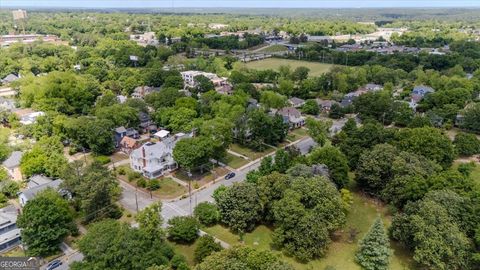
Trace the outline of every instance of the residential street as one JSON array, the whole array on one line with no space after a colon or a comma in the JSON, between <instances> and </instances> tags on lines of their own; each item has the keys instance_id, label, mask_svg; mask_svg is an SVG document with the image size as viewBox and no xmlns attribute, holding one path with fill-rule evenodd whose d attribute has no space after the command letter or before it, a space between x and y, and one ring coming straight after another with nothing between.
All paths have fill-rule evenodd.
<instances>
[{"instance_id":1,"label":"residential street","mask_svg":"<svg viewBox=\"0 0 480 270\"><path fill-rule=\"evenodd\" d=\"M186 215L190 214L198 203L208 201L213 201L212 195L215 189L222 185L229 186L233 185L234 183L243 181L246 177L247 173L258 168L261 162L261 159L259 159L238 170L235 170L235 177L229 180L225 180L222 178L214 184L211 185L202 190L199 191L192 195L192 197L179 200L172 202L163 202L162 214L165 220L166 221L175 216L182 215ZM302 154L308 153L309 149L317 144L309 137L294 143L299 149Z\"/></svg>"}]
</instances>

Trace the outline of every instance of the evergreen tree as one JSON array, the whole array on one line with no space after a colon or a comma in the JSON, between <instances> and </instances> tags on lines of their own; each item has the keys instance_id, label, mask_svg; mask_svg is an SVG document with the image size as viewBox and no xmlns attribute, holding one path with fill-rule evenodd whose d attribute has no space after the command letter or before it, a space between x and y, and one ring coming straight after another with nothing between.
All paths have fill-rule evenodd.
<instances>
[{"instance_id":1,"label":"evergreen tree","mask_svg":"<svg viewBox=\"0 0 480 270\"><path fill-rule=\"evenodd\" d=\"M360 244L360 247L356 255L356 262L361 265L363 269L370 270L384 270L388 269L389 264L389 260L392 252L389 246L389 240L382 222L380 218L377 218L367 234L362 240Z\"/></svg>"}]
</instances>

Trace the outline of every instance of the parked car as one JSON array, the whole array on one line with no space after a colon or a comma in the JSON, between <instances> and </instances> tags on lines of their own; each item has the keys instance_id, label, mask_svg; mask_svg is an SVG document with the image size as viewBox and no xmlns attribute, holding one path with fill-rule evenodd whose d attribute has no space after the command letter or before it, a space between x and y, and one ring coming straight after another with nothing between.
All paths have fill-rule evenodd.
<instances>
[{"instance_id":1,"label":"parked car","mask_svg":"<svg viewBox=\"0 0 480 270\"><path fill-rule=\"evenodd\" d=\"M61 261L57 259L52 261L47 265L46 270L52 270L57 268L63 264L62 261Z\"/></svg>"},{"instance_id":2,"label":"parked car","mask_svg":"<svg viewBox=\"0 0 480 270\"><path fill-rule=\"evenodd\" d=\"M225 180L228 180L234 177L235 177L235 173L231 172L229 173L225 176Z\"/></svg>"}]
</instances>

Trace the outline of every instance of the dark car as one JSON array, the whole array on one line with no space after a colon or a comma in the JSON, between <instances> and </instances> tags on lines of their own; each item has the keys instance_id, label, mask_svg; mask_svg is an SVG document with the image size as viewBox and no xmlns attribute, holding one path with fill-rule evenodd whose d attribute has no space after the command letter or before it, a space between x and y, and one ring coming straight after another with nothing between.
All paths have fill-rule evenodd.
<instances>
[{"instance_id":1,"label":"dark car","mask_svg":"<svg viewBox=\"0 0 480 270\"><path fill-rule=\"evenodd\" d=\"M61 265L64 264L59 260L54 260L52 261L47 265L46 270L52 270L57 268Z\"/></svg>"},{"instance_id":2,"label":"dark car","mask_svg":"<svg viewBox=\"0 0 480 270\"><path fill-rule=\"evenodd\" d=\"M235 173L231 172L229 173L225 176L225 180L228 180L234 177L235 177Z\"/></svg>"}]
</instances>

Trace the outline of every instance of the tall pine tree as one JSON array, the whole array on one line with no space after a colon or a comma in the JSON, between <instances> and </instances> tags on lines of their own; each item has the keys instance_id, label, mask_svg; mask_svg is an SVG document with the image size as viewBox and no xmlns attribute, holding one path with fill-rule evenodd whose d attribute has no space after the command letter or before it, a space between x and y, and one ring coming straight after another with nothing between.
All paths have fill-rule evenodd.
<instances>
[{"instance_id":1,"label":"tall pine tree","mask_svg":"<svg viewBox=\"0 0 480 270\"><path fill-rule=\"evenodd\" d=\"M356 255L356 262L361 265L363 269L370 270L384 270L388 269L390 256L391 256L392 252L389 246L389 240L382 222L380 218L377 218L367 234L360 243L359 249Z\"/></svg>"}]
</instances>

